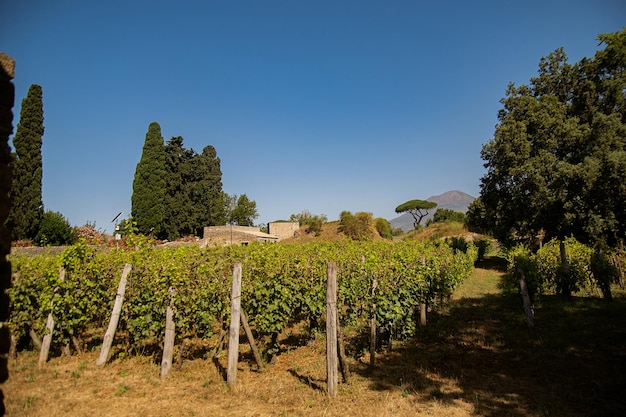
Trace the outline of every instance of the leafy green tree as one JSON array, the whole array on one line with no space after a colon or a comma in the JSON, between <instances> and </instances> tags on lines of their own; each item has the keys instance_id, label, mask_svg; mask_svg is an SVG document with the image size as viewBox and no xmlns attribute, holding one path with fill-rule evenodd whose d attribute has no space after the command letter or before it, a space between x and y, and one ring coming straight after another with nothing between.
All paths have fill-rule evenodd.
<instances>
[{"instance_id":1,"label":"leafy green tree","mask_svg":"<svg viewBox=\"0 0 626 417\"><path fill-rule=\"evenodd\" d=\"M202 153L194 157L195 170L198 174L198 181L195 183L190 191L197 211L196 218L196 226L197 234L201 232L205 226L213 226L226 224L226 208L224 202L224 193L222 187L222 181L221 162L214 147L209 145L204 147Z\"/></svg>"},{"instance_id":2,"label":"leafy green tree","mask_svg":"<svg viewBox=\"0 0 626 417\"><path fill-rule=\"evenodd\" d=\"M165 217L163 229L163 237L172 240L187 235L201 235L204 227L222 224L226 223L225 209L221 178L220 161L213 146L206 146L201 154L197 154L193 149L184 149L183 138L179 136L170 138L165 147L166 162L165 166L167 173L166 178Z\"/></svg>"},{"instance_id":3,"label":"leafy green tree","mask_svg":"<svg viewBox=\"0 0 626 417\"><path fill-rule=\"evenodd\" d=\"M490 220L487 216L486 210L481 198L479 197L469 204L466 216L465 226L469 231L484 234L489 234L491 230Z\"/></svg>"},{"instance_id":4,"label":"leafy green tree","mask_svg":"<svg viewBox=\"0 0 626 417\"><path fill-rule=\"evenodd\" d=\"M15 150L13 164L13 178L10 196L12 200L12 208L6 223L12 230L13 240L26 239L33 239L37 234L44 212L42 197L42 139L44 132L44 124L42 90L41 86L34 84L29 89L26 98L23 99L18 126L12 141Z\"/></svg>"},{"instance_id":5,"label":"leafy green tree","mask_svg":"<svg viewBox=\"0 0 626 417\"><path fill-rule=\"evenodd\" d=\"M611 34L600 35L598 39L605 45L605 49L597 52L592 59L585 58L574 64L569 64L563 49L558 49L540 60L538 76L531 79L529 85L515 86L509 85L493 138L483 146L482 155L488 173L481 179L481 200L491 233L502 242L511 244L520 239L531 240L542 233L546 240L557 238L562 242L566 236L573 236L584 243L601 240L614 247L626 236L626 189L623 185L626 174L626 111L624 93L626 86L626 30Z\"/></svg>"},{"instance_id":6,"label":"leafy green tree","mask_svg":"<svg viewBox=\"0 0 626 417\"><path fill-rule=\"evenodd\" d=\"M340 215L340 223L339 230L352 240L365 241L371 240L374 236L374 220L371 213L359 212L353 215L350 211L343 211Z\"/></svg>"},{"instance_id":7,"label":"leafy green tree","mask_svg":"<svg viewBox=\"0 0 626 417\"><path fill-rule=\"evenodd\" d=\"M428 210L435 208L437 205L437 203L424 200L415 199L406 202L396 207L396 213L401 213L408 212L413 216L414 220L414 228L417 229L420 223L424 217L428 215Z\"/></svg>"},{"instance_id":8,"label":"leafy green tree","mask_svg":"<svg viewBox=\"0 0 626 417\"><path fill-rule=\"evenodd\" d=\"M440 208L436 210L430 223L456 222L465 223L465 219L466 217L464 213L455 211L450 209Z\"/></svg>"},{"instance_id":9,"label":"leafy green tree","mask_svg":"<svg viewBox=\"0 0 626 417\"><path fill-rule=\"evenodd\" d=\"M165 187L164 216L163 220L162 233L160 237L172 240L182 236L192 234L193 214L192 216L193 205L189 191L192 182L193 170L191 162L194 156L193 150L188 150L183 147L183 138L179 136L173 137L165 143Z\"/></svg>"},{"instance_id":10,"label":"leafy green tree","mask_svg":"<svg viewBox=\"0 0 626 417\"><path fill-rule=\"evenodd\" d=\"M250 200L245 193L239 196L235 195L231 196L229 219L229 223L241 226L254 226L254 221L259 215L257 211L255 200Z\"/></svg>"},{"instance_id":11,"label":"leafy green tree","mask_svg":"<svg viewBox=\"0 0 626 417\"><path fill-rule=\"evenodd\" d=\"M42 218L38 232L35 238L35 242L40 246L50 246L71 245L77 242L77 235L76 230L71 227L69 223L60 212L46 211Z\"/></svg>"},{"instance_id":12,"label":"leafy green tree","mask_svg":"<svg viewBox=\"0 0 626 417\"><path fill-rule=\"evenodd\" d=\"M149 125L144 144L141 158L136 168L133 184L132 204L131 215L136 224L139 233L155 236L162 236L162 228L165 212L164 202L165 198L165 179L166 175L164 142L161 133L161 129L158 123L153 122Z\"/></svg>"},{"instance_id":13,"label":"leafy green tree","mask_svg":"<svg viewBox=\"0 0 626 417\"><path fill-rule=\"evenodd\" d=\"M300 226L307 226L307 233L313 233L317 236L321 235L322 230L322 226L327 222L327 217L324 215L315 215L304 209L300 214L292 214L290 217L290 221L294 222L298 222Z\"/></svg>"},{"instance_id":14,"label":"leafy green tree","mask_svg":"<svg viewBox=\"0 0 626 417\"><path fill-rule=\"evenodd\" d=\"M385 239L391 239L393 236L393 230L389 221L383 218L376 218L375 221L375 227L380 236Z\"/></svg>"}]
</instances>

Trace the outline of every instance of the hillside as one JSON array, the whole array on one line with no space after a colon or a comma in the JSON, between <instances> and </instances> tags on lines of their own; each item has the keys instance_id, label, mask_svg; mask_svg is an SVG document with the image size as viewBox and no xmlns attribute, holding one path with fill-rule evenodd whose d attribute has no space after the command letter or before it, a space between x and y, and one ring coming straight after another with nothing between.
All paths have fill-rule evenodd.
<instances>
[{"instance_id":1,"label":"hillside","mask_svg":"<svg viewBox=\"0 0 626 417\"><path fill-rule=\"evenodd\" d=\"M427 220L433 217L435 211L439 208L443 208L465 213L468 207L476 198L459 190L452 190L436 196L431 196L425 200L437 203L437 207L429 212L429 214L422 220L422 224L425 224ZM400 228L406 232L413 229L414 220L411 214L405 213L389 221L393 228Z\"/></svg>"}]
</instances>

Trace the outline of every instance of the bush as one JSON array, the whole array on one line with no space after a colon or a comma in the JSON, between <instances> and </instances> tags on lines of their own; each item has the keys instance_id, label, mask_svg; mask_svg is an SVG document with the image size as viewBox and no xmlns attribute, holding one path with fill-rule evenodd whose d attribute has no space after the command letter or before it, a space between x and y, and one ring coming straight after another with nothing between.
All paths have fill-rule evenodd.
<instances>
[{"instance_id":1,"label":"bush","mask_svg":"<svg viewBox=\"0 0 626 417\"><path fill-rule=\"evenodd\" d=\"M363 241L367 241L372 239L374 235L374 221L371 213L361 212L357 213L354 215L348 211L343 211L340 216L340 225L339 230L352 240Z\"/></svg>"},{"instance_id":2,"label":"bush","mask_svg":"<svg viewBox=\"0 0 626 417\"><path fill-rule=\"evenodd\" d=\"M299 214L292 214L290 217L290 221L297 221L300 226L308 226L306 232L309 233L313 233L318 237L321 233L323 224L327 223L327 217L324 215L315 215L311 213L306 210Z\"/></svg>"},{"instance_id":3,"label":"bush","mask_svg":"<svg viewBox=\"0 0 626 417\"><path fill-rule=\"evenodd\" d=\"M385 219L381 218L377 218L375 221L375 226L377 231L381 237L387 239L391 239L393 235L393 231L390 222Z\"/></svg>"},{"instance_id":4,"label":"bush","mask_svg":"<svg viewBox=\"0 0 626 417\"><path fill-rule=\"evenodd\" d=\"M69 245L74 244L77 240L77 235L68 222L60 212L46 211L43 216L38 232L35 238L35 243L40 246L52 246Z\"/></svg>"},{"instance_id":5,"label":"bush","mask_svg":"<svg viewBox=\"0 0 626 417\"><path fill-rule=\"evenodd\" d=\"M454 222L465 223L466 219L465 214L461 212L457 212L450 209L438 208L434 214L432 219L427 222L427 226L431 224L437 223L450 222Z\"/></svg>"}]
</instances>

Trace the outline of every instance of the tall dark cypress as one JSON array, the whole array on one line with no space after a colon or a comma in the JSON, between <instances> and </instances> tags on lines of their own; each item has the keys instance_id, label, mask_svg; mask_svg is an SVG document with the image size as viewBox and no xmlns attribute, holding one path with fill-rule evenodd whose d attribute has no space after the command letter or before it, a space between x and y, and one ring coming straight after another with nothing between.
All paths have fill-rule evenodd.
<instances>
[{"instance_id":1,"label":"tall dark cypress","mask_svg":"<svg viewBox=\"0 0 626 417\"><path fill-rule=\"evenodd\" d=\"M165 158L164 141L161 135L161 129L158 123L152 121L146 135L141 158L136 168L133 184L133 193L131 199L132 206L131 215L136 224L139 233L154 236L161 236L164 216L165 178Z\"/></svg>"},{"instance_id":2,"label":"tall dark cypress","mask_svg":"<svg viewBox=\"0 0 626 417\"><path fill-rule=\"evenodd\" d=\"M44 124L42 90L41 86L34 84L29 87L27 97L23 99L19 121L16 133L12 141L15 152L13 156L13 177L11 194L12 208L7 223L12 230L13 240L26 239L32 239L36 236L44 211L42 196L42 139L44 132Z\"/></svg>"},{"instance_id":3,"label":"tall dark cypress","mask_svg":"<svg viewBox=\"0 0 626 417\"><path fill-rule=\"evenodd\" d=\"M216 152L215 148L209 145L204 148L202 154L198 156L201 163L202 182L203 184L199 197L203 211L200 216L202 227L207 226L222 225L226 223L226 212L224 195L222 187L222 182L221 161Z\"/></svg>"}]
</instances>

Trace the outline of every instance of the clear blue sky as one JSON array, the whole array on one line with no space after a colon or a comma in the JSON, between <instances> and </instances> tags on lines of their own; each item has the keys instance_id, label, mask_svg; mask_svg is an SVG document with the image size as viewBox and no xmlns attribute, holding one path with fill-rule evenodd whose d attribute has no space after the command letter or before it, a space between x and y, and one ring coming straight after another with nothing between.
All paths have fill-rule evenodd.
<instances>
[{"instance_id":1,"label":"clear blue sky","mask_svg":"<svg viewBox=\"0 0 626 417\"><path fill-rule=\"evenodd\" d=\"M43 87L45 130L43 141L43 197L45 209L60 212L75 226L95 222L98 229L112 231L111 219L119 212L129 217L133 177L150 121L159 122L164 138L183 136L185 146L200 152L205 145L214 145L221 160L224 192L246 195L257 203L259 224L285 218L305 210L337 220L341 211L366 211L387 219L397 217L394 207L410 199L423 199L455 189L477 196L483 170L480 147L491 138L508 82L527 83L537 72L539 59L562 46L572 63L598 50L597 34L617 31L626 25L626 4L623 0L493 1L294 1L138 1L4 0L0 6L0 50L16 58L16 87L15 126L29 86L35 82Z\"/></svg>"}]
</instances>

